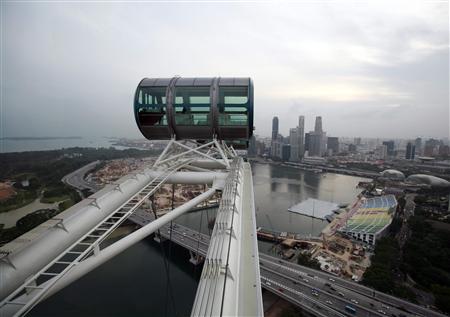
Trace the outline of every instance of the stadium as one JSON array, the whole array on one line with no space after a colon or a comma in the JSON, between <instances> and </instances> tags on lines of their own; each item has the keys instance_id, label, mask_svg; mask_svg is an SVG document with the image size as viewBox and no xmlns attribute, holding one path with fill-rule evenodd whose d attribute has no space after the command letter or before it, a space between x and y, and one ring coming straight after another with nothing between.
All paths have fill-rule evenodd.
<instances>
[{"instance_id":1,"label":"stadium","mask_svg":"<svg viewBox=\"0 0 450 317\"><path fill-rule=\"evenodd\" d=\"M363 203L353 215L347 221L346 225L339 231L357 240L365 242L371 245L375 244L376 239L383 235L385 231L391 223L396 209L397 203L396 199L394 195L387 195L378 197L365 199Z\"/></svg>"}]
</instances>

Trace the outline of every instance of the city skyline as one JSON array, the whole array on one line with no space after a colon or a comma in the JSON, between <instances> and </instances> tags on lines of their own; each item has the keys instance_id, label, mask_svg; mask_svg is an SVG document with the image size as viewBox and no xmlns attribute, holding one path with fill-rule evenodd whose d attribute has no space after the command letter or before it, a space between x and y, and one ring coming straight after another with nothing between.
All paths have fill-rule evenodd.
<instances>
[{"instance_id":1,"label":"city skyline","mask_svg":"<svg viewBox=\"0 0 450 317\"><path fill-rule=\"evenodd\" d=\"M390 138L425 136L441 138L449 135L448 22L448 3L371 3L357 4L339 2L322 4L294 3L279 5L268 3L237 4L233 3L186 4L146 3L130 5L119 3L26 3L2 2L2 87L0 137L94 135L138 137L140 132L135 128L132 108L133 92L142 77L203 76L251 76L255 84L255 134L270 135L270 125L275 109L282 125L280 132L287 136L289 127L295 127L299 114L311 118L319 115L327 119L327 131L330 135ZM213 21L223 21L212 29L204 27ZM312 120L306 120L305 132L311 130Z\"/></svg>"}]
</instances>

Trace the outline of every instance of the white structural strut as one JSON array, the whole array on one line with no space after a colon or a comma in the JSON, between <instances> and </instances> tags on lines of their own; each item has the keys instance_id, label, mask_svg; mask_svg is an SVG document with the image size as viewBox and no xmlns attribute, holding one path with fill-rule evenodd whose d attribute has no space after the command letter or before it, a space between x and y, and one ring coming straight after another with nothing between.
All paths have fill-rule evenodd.
<instances>
[{"instance_id":1,"label":"white structural strut","mask_svg":"<svg viewBox=\"0 0 450 317\"><path fill-rule=\"evenodd\" d=\"M1 289L0 316L17 316L25 314L42 300L71 283L121 252L154 232L159 228L211 197L219 189L224 191L213 234L211 246L199 286L192 315L263 315L260 283L252 182L250 165L237 156L233 149L215 140L205 144L194 143L193 147L187 146L188 142L182 143L172 140L153 166L153 170L146 169L125 177L100 191L16 240L0 248L0 269ZM213 188L102 250L100 244L107 236L152 195L163 183L202 184L212 184ZM54 265L62 265L62 270L54 270ZM212 173L211 169L222 169ZM178 171L182 168L189 171Z\"/></svg>"},{"instance_id":2,"label":"white structural strut","mask_svg":"<svg viewBox=\"0 0 450 317\"><path fill-rule=\"evenodd\" d=\"M0 248L0 278L1 282L0 293L0 299L4 298L23 283L26 279L37 272L59 254L107 217L130 200L154 179L163 176L164 171L155 171L146 169L140 173L123 177L114 184L108 185L103 189L86 199L73 206L37 228L22 236L19 241L14 241ZM174 172L166 179L165 183L202 184L211 184L216 180L225 180L227 173L199 172Z\"/></svg>"},{"instance_id":3,"label":"white structural strut","mask_svg":"<svg viewBox=\"0 0 450 317\"><path fill-rule=\"evenodd\" d=\"M50 283L52 287L42 296L41 300L46 298L88 273L94 269L156 231L158 229L209 198L221 187L221 184L217 184L212 188L189 201L134 232L86 259L78 263L74 266L63 276L56 281L49 280L41 286L47 287ZM29 309L22 311L20 305L6 305L0 308L0 316L12 316L21 315L33 307L28 307ZM25 303L34 298L39 290L31 290L17 299L17 301Z\"/></svg>"},{"instance_id":4,"label":"white structural strut","mask_svg":"<svg viewBox=\"0 0 450 317\"><path fill-rule=\"evenodd\" d=\"M229 175L226 182L206 258L192 311L190 316L262 316L263 312L259 268L259 257L256 239L256 228L251 170L249 163L243 163L241 158L236 157L233 161Z\"/></svg>"}]
</instances>

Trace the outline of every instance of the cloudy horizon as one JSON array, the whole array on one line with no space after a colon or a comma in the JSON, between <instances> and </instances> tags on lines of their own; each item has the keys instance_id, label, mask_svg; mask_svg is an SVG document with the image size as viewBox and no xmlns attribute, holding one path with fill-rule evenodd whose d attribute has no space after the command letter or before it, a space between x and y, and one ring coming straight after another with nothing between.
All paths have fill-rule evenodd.
<instances>
[{"instance_id":1,"label":"cloudy horizon","mask_svg":"<svg viewBox=\"0 0 450 317\"><path fill-rule=\"evenodd\" d=\"M144 77L213 77L217 76L252 77L255 87L255 134L269 137L273 115L280 119L280 133L287 135L290 127L296 127L299 114L306 117L306 132L313 128L315 116L322 116L324 130L331 136L394 138L413 138L419 136L443 138L449 136L449 1L371 2L339 1L268 3L261 2L229 3L194 2L182 3L117 3L45 2L2 2L2 65L0 137L49 136L117 136L135 138L141 136L135 124L132 108L133 95L138 82Z\"/></svg>"}]
</instances>

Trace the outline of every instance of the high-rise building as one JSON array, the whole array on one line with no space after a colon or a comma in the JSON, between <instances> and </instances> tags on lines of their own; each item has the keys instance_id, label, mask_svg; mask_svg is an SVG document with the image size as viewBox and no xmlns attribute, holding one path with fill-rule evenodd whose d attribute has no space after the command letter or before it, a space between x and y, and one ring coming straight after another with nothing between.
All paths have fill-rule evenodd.
<instances>
[{"instance_id":1,"label":"high-rise building","mask_svg":"<svg viewBox=\"0 0 450 317\"><path fill-rule=\"evenodd\" d=\"M288 161L290 157L290 150L291 148L289 144L282 144L281 160L284 161Z\"/></svg>"},{"instance_id":2,"label":"high-rise building","mask_svg":"<svg viewBox=\"0 0 450 317\"><path fill-rule=\"evenodd\" d=\"M443 145L443 144L439 146L439 150L438 154L441 156L448 156L450 152L450 147L447 145Z\"/></svg>"},{"instance_id":3,"label":"high-rise building","mask_svg":"<svg viewBox=\"0 0 450 317\"><path fill-rule=\"evenodd\" d=\"M323 156L326 150L326 134L322 129L322 118L319 116L317 116L315 122L315 129L309 133L309 155L312 156Z\"/></svg>"},{"instance_id":4,"label":"high-rise building","mask_svg":"<svg viewBox=\"0 0 450 317\"><path fill-rule=\"evenodd\" d=\"M297 162L299 159L299 148L298 133L298 129L296 128L291 128L290 131L289 139L290 149L290 156L289 160L293 162Z\"/></svg>"},{"instance_id":5,"label":"high-rise building","mask_svg":"<svg viewBox=\"0 0 450 317\"><path fill-rule=\"evenodd\" d=\"M333 155L339 152L339 138L337 137L328 137L327 140L327 150L331 150Z\"/></svg>"},{"instance_id":6,"label":"high-rise building","mask_svg":"<svg viewBox=\"0 0 450 317\"><path fill-rule=\"evenodd\" d=\"M305 133L304 151L308 151L309 153L310 147L310 133Z\"/></svg>"},{"instance_id":7,"label":"high-rise building","mask_svg":"<svg viewBox=\"0 0 450 317\"><path fill-rule=\"evenodd\" d=\"M387 157L387 146L385 145L380 145L377 149L379 158L383 160L385 160Z\"/></svg>"},{"instance_id":8,"label":"high-rise building","mask_svg":"<svg viewBox=\"0 0 450 317\"><path fill-rule=\"evenodd\" d=\"M272 140L273 140L277 139L279 132L279 120L277 116L274 116L272 122Z\"/></svg>"},{"instance_id":9,"label":"high-rise building","mask_svg":"<svg viewBox=\"0 0 450 317\"><path fill-rule=\"evenodd\" d=\"M279 120L277 116L274 116L272 122L272 134L271 147L270 156L273 157L281 157L281 155L277 155L277 145L279 133Z\"/></svg>"},{"instance_id":10,"label":"high-rise building","mask_svg":"<svg viewBox=\"0 0 450 317\"><path fill-rule=\"evenodd\" d=\"M314 132L318 133L322 133L323 132L322 127L322 118L321 116L317 116L315 120L315 127Z\"/></svg>"},{"instance_id":11,"label":"high-rise building","mask_svg":"<svg viewBox=\"0 0 450 317\"><path fill-rule=\"evenodd\" d=\"M249 146L247 152L248 157L255 157L257 153L256 143L256 139L254 135L249 139Z\"/></svg>"},{"instance_id":12,"label":"high-rise building","mask_svg":"<svg viewBox=\"0 0 450 317\"><path fill-rule=\"evenodd\" d=\"M305 132L304 128L305 122L305 117L303 116L299 116L298 131L298 157L300 161L303 158L305 150Z\"/></svg>"},{"instance_id":13,"label":"high-rise building","mask_svg":"<svg viewBox=\"0 0 450 317\"><path fill-rule=\"evenodd\" d=\"M385 141L384 140L383 145L386 145L387 149L387 155L390 156L394 156L394 141L390 140L392 141Z\"/></svg>"},{"instance_id":14,"label":"high-rise building","mask_svg":"<svg viewBox=\"0 0 450 317\"><path fill-rule=\"evenodd\" d=\"M282 148L284 143L283 142L283 136L279 134L276 139L272 141L272 158L281 159L282 157Z\"/></svg>"},{"instance_id":15,"label":"high-rise building","mask_svg":"<svg viewBox=\"0 0 450 317\"><path fill-rule=\"evenodd\" d=\"M405 158L409 160L414 160L415 154L415 145L414 145L410 142L408 142L407 145L406 149L406 153Z\"/></svg>"},{"instance_id":16,"label":"high-rise building","mask_svg":"<svg viewBox=\"0 0 450 317\"><path fill-rule=\"evenodd\" d=\"M422 151L422 139L419 137L415 139L415 150L417 155L421 155Z\"/></svg>"}]
</instances>

